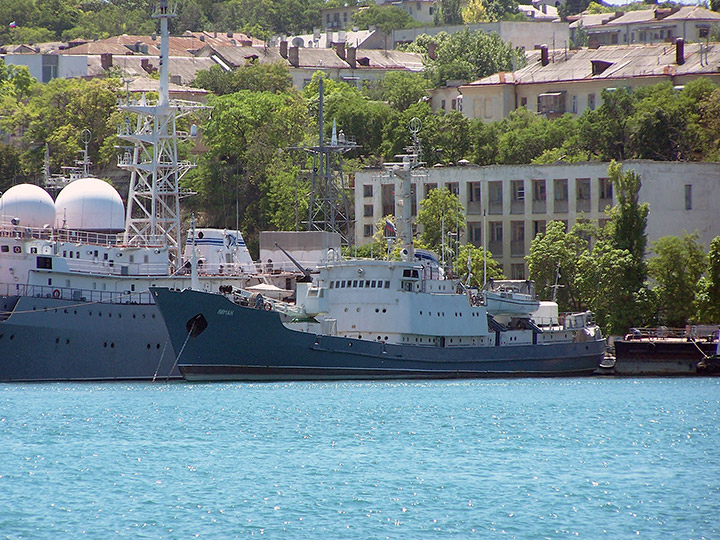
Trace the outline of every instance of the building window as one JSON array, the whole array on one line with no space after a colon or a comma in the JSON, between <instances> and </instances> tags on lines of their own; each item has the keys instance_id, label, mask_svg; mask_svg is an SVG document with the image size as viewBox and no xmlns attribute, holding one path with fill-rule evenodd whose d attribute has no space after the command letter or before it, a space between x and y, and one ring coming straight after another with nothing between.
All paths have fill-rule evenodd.
<instances>
[{"instance_id":1,"label":"building window","mask_svg":"<svg viewBox=\"0 0 720 540\"><path fill-rule=\"evenodd\" d=\"M577 105L577 96L575 95L573 95L571 101L572 113L578 114L576 113L578 112Z\"/></svg>"},{"instance_id":2,"label":"building window","mask_svg":"<svg viewBox=\"0 0 720 540\"><path fill-rule=\"evenodd\" d=\"M364 206L364 214L363 212L364 217L372 217L373 215L373 205L371 204L367 204L365 205Z\"/></svg>"},{"instance_id":3,"label":"building window","mask_svg":"<svg viewBox=\"0 0 720 540\"><path fill-rule=\"evenodd\" d=\"M598 182L599 186L599 198L608 200L612 198L612 181L608 178L599 178Z\"/></svg>"},{"instance_id":4,"label":"building window","mask_svg":"<svg viewBox=\"0 0 720 540\"><path fill-rule=\"evenodd\" d=\"M481 186L482 186L481 182L470 182L468 185L468 192L469 202L481 202Z\"/></svg>"},{"instance_id":5,"label":"building window","mask_svg":"<svg viewBox=\"0 0 720 540\"><path fill-rule=\"evenodd\" d=\"M595 108L595 94L593 93L589 94L588 95L588 107L590 110L594 110Z\"/></svg>"},{"instance_id":6,"label":"building window","mask_svg":"<svg viewBox=\"0 0 720 540\"><path fill-rule=\"evenodd\" d=\"M546 184L544 179L538 179L532 180L533 192L533 201L546 201Z\"/></svg>"},{"instance_id":7,"label":"building window","mask_svg":"<svg viewBox=\"0 0 720 540\"><path fill-rule=\"evenodd\" d=\"M546 230L546 222L543 220L536 220L534 221L533 222L533 238L535 237L539 234L544 234Z\"/></svg>"},{"instance_id":8,"label":"building window","mask_svg":"<svg viewBox=\"0 0 720 540\"><path fill-rule=\"evenodd\" d=\"M524 242L525 238L524 229L524 221L511 221L511 256L523 256L525 252Z\"/></svg>"},{"instance_id":9,"label":"building window","mask_svg":"<svg viewBox=\"0 0 720 540\"><path fill-rule=\"evenodd\" d=\"M424 187L424 197L427 198L430 191L438 188L436 183L426 183Z\"/></svg>"},{"instance_id":10,"label":"building window","mask_svg":"<svg viewBox=\"0 0 720 540\"><path fill-rule=\"evenodd\" d=\"M457 99L453 98L452 100L451 98L451 109L453 110L457 110Z\"/></svg>"},{"instance_id":11,"label":"building window","mask_svg":"<svg viewBox=\"0 0 720 540\"><path fill-rule=\"evenodd\" d=\"M452 193L457 196L459 195L459 183L455 182L451 182L453 183L448 183L446 184L446 188Z\"/></svg>"},{"instance_id":12,"label":"building window","mask_svg":"<svg viewBox=\"0 0 720 540\"><path fill-rule=\"evenodd\" d=\"M372 237L374 232L373 233L374 226L371 224L365 224L364 227L363 231L364 237Z\"/></svg>"},{"instance_id":13,"label":"building window","mask_svg":"<svg viewBox=\"0 0 720 540\"><path fill-rule=\"evenodd\" d=\"M384 216L391 215L395 215L395 199L394 184L386 184L381 186L381 192L382 214Z\"/></svg>"},{"instance_id":14,"label":"building window","mask_svg":"<svg viewBox=\"0 0 720 540\"><path fill-rule=\"evenodd\" d=\"M469 241L473 244L477 246L482 245L482 230L481 223L475 222L469 222L468 225Z\"/></svg>"},{"instance_id":15,"label":"building window","mask_svg":"<svg viewBox=\"0 0 720 540\"><path fill-rule=\"evenodd\" d=\"M364 186L363 184L363 196L367 198L368 197L372 197L373 195L373 185L369 185L365 184Z\"/></svg>"},{"instance_id":16,"label":"building window","mask_svg":"<svg viewBox=\"0 0 720 540\"><path fill-rule=\"evenodd\" d=\"M561 114L565 112L565 92L549 92L551 93L540 94L537 99L537 112L540 114Z\"/></svg>"},{"instance_id":17,"label":"building window","mask_svg":"<svg viewBox=\"0 0 720 540\"><path fill-rule=\"evenodd\" d=\"M489 198L491 203L502 203L502 183L498 181L490 181L489 184Z\"/></svg>"},{"instance_id":18,"label":"building window","mask_svg":"<svg viewBox=\"0 0 720 540\"><path fill-rule=\"evenodd\" d=\"M568 179L554 179L554 200L559 201L568 201Z\"/></svg>"},{"instance_id":19,"label":"building window","mask_svg":"<svg viewBox=\"0 0 720 540\"><path fill-rule=\"evenodd\" d=\"M580 178L576 180L576 188L577 200L590 200L590 178Z\"/></svg>"},{"instance_id":20,"label":"building window","mask_svg":"<svg viewBox=\"0 0 720 540\"><path fill-rule=\"evenodd\" d=\"M522 263L515 263L511 265L511 279L518 280L522 280L526 279L525 276L525 265Z\"/></svg>"},{"instance_id":21,"label":"building window","mask_svg":"<svg viewBox=\"0 0 720 540\"><path fill-rule=\"evenodd\" d=\"M502 222L489 222L490 232L490 242L502 242L503 238L503 226Z\"/></svg>"},{"instance_id":22,"label":"building window","mask_svg":"<svg viewBox=\"0 0 720 540\"><path fill-rule=\"evenodd\" d=\"M511 224L511 232L513 241L524 241L525 236L524 235L524 221L512 221Z\"/></svg>"},{"instance_id":23,"label":"building window","mask_svg":"<svg viewBox=\"0 0 720 540\"><path fill-rule=\"evenodd\" d=\"M488 184L488 197L489 207L488 209L489 213L496 214L502 213L503 199L502 181L490 181Z\"/></svg>"},{"instance_id":24,"label":"building window","mask_svg":"<svg viewBox=\"0 0 720 540\"><path fill-rule=\"evenodd\" d=\"M511 183L512 201L517 202L524 201L524 180L512 180Z\"/></svg>"},{"instance_id":25,"label":"building window","mask_svg":"<svg viewBox=\"0 0 720 540\"><path fill-rule=\"evenodd\" d=\"M692 185L685 185L685 209L687 210L691 210L692 208Z\"/></svg>"},{"instance_id":26,"label":"building window","mask_svg":"<svg viewBox=\"0 0 720 540\"><path fill-rule=\"evenodd\" d=\"M527 97L521 97L521 104L520 102L521 107L526 107L527 105Z\"/></svg>"},{"instance_id":27,"label":"building window","mask_svg":"<svg viewBox=\"0 0 720 540\"><path fill-rule=\"evenodd\" d=\"M698 32L699 38L703 39L708 37L709 35L709 28L707 27L700 27Z\"/></svg>"},{"instance_id":28,"label":"building window","mask_svg":"<svg viewBox=\"0 0 720 540\"><path fill-rule=\"evenodd\" d=\"M447 100L443 99L441 101L441 107L439 107L443 110L445 110L446 105L446 101Z\"/></svg>"}]
</instances>

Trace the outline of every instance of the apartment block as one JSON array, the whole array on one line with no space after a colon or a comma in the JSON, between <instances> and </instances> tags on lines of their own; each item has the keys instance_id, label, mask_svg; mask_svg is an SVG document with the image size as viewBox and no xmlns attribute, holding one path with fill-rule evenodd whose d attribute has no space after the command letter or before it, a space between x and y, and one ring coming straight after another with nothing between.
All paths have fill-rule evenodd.
<instances>
[{"instance_id":1,"label":"apartment block","mask_svg":"<svg viewBox=\"0 0 720 540\"><path fill-rule=\"evenodd\" d=\"M522 279L527 277L525 258L536 235L545 231L548 222L555 220L563 221L568 229L580 220L592 220L604 225L607 218L605 210L617 202L608 174L608 163L586 162L569 164L492 166L483 167L467 166L435 168L420 171L413 177L412 196L412 213L416 217L419 205L432 189L448 188L457 195L466 211L466 229L460 241L482 246L484 242L509 278ZM720 222L717 218L717 210L720 206L720 163L659 162L644 160L630 160L623 164L624 170L635 170L642 178L640 200L650 204L647 231L650 242L665 236L697 231L706 250L713 238L720 235ZM378 219L389 214L400 215L396 194L400 193L401 180L379 169L368 169L355 173L355 242L360 246L371 242Z\"/></svg>"}]
</instances>

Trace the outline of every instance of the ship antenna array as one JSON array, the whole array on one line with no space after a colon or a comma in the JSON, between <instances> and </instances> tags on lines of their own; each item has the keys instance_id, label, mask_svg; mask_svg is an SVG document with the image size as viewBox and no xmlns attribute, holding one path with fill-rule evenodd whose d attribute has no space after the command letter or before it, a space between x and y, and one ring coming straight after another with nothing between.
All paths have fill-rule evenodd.
<instances>
[{"instance_id":1,"label":"ship antenna array","mask_svg":"<svg viewBox=\"0 0 720 540\"><path fill-rule=\"evenodd\" d=\"M152 17L159 20L161 37L158 100L151 100L143 93L139 99L131 97L128 90L125 102L120 104L120 109L128 115L137 118L134 131L129 122L120 127L118 137L130 143L118 158L118 167L128 169L131 174L125 225L124 242L129 245L167 247L171 263L176 269L182 267L181 252L181 221L179 200L183 197L192 194L180 190L180 180L195 164L190 161L179 159L177 142L187 140L194 135L194 129L189 133L177 130L178 120L191 114L197 114L210 108L197 102L169 98L169 19L175 17L174 9L168 6L168 0L160 0L157 9Z\"/></svg>"},{"instance_id":2,"label":"ship antenna array","mask_svg":"<svg viewBox=\"0 0 720 540\"><path fill-rule=\"evenodd\" d=\"M80 151L82 155L82 159L76 159L73 166L65 166L61 167L63 173L54 175L50 173L50 155L49 146L46 142L45 151L43 172L45 188L51 191L59 191L71 182L81 178L87 178L90 174L90 167L92 163L89 158L89 145L92 139L92 131L86 128L80 133L80 139L84 146L84 149Z\"/></svg>"},{"instance_id":3,"label":"ship antenna array","mask_svg":"<svg viewBox=\"0 0 720 540\"><path fill-rule=\"evenodd\" d=\"M422 160L422 149L419 134L422 128L422 123L419 118L415 117L410 120L408 127L412 138L412 144L405 148L406 153L394 156L402 161L384 164L384 169L393 176L400 179L400 198L396 202L400 209L400 215L396 217L397 225L397 236L401 244L403 259L408 260L413 260L414 254L412 232L412 184L415 179L416 189L427 176L427 172L424 168L425 164ZM422 168L422 172L416 171Z\"/></svg>"},{"instance_id":4,"label":"ship antenna array","mask_svg":"<svg viewBox=\"0 0 720 540\"><path fill-rule=\"evenodd\" d=\"M331 139L328 144L324 137L324 90L323 79L319 78L319 126L318 145L310 147L295 147L303 150L312 156L313 166L311 176L311 185L307 225L307 231L326 231L340 234L342 245L351 246L353 238L353 221L351 217L348 190L343 171L343 155L360 147L354 141L344 135L342 131L338 132L334 121Z\"/></svg>"}]
</instances>

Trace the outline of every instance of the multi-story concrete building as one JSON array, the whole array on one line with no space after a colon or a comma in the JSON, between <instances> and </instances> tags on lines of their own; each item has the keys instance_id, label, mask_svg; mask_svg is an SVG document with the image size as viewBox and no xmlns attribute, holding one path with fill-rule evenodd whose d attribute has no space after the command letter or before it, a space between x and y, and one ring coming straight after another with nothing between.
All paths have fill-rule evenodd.
<instances>
[{"instance_id":1,"label":"multi-story concrete building","mask_svg":"<svg viewBox=\"0 0 720 540\"><path fill-rule=\"evenodd\" d=\"M704 40L708 37L711 26L720 22L720 14L699 6L678 6L670 8L655 7L651 9L623 12L592 14L580 14L570 25L570 37L575 42L581 27L588 35L590 46L642 43L654 43L671 42L677 38L682 38L686 41L693 42Z\"/></svg>"},{"instance_id":2,"label":"multi-story concrete building","mask_svg":"<svg viewBox=\"0 0 720 540\"><path fill-rule=\"evenodd\" d=\"M432 24L437 6L437 0L379 0L375 3L381 7L396 7L405 11L414 19L422 23L427 23ZM345 6L321 9L320 12L323 28L334 30L348 29L352 27L352 18L355 13L368 8L362 7L345 5Z\"/></svg>"},{"instance_id":3,"label":"multi-story concrete building","mask_svg":"<svg viewBox=\"0 0 720 540\"><path fill-rule=\"evenodd\" d=\"M392 47L395 48L399 44L411 43L420 35L424 34L433 35L443 32L452 33L463 31L467 29L472 32L480 30L486 33L497 33L501 39L510 43L516 47L522 47L529 51L542 44L546 44L551 47L561 48L569 43L569 26L567 22L559 21L531 21L503 21L446 26L427 26L407 29L393 30L392 35Z\"/></svg>"},{"instance_id":4,"label":"multi-story concrete building","mask_svg":"<svg viewBox=\"0 0 720 540\"><path fill-rule=\"evenodd\" d=\"M603 224L607 218L605 209L617 203L608 175L608 163L587 162L544 165L476 166L434 168L418 172L413 181L412 214L416 217L418 203L433 189L447 188L458 196L466 211L466 229L461 241L481 246L486 233L487 246L508 277L522 280L528 275L524 257L528 255L532 239L544 230L550 220L562 220L568 228L580 220L593 220ZM650 205L647 229L648 238L651 242L665 236L697 231L706 250L713 238L720 235L720 220L716 217L720 203L720 163L663 162L632 160L624 163L624 170L634 170L642 177L640 200ZM368 169L355 174L355 239L358 246L371 242L378 219L389 214L400 215L400 209L396 207L395 193L400 193L400 179L378 169Z\"/></svg>"},{"instance_id":5,"label":"multi-story concrete building","mask_svg":"<svg viewBox=\"0 0 720 540\"><path fill-rule=\"evenodd\" d=\"M720 45L716 43L705 44L695 43L687 44L679 40L673 44L603 46L597 49L557 50L541 47L541 54L537 60L529 62L527 66L514 72L501 72L459 87L462 98L462 112L468 117L491 121L502 120L512 111L520 107L551 117L569 113L580 115L587 109L593 109L602 105L602 90L623 87L630 89L666 82L681 86L701 76L720 82L720 74L716 67L720 59Z\"/></svg>"}]
</instances>

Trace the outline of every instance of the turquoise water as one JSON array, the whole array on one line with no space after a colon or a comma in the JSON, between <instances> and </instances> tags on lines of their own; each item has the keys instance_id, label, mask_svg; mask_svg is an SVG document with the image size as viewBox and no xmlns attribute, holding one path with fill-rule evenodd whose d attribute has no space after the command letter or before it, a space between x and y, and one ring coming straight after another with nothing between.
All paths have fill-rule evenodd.
<instances>
[{"instance_id":1,"label":"turquoise water","mask_svg":"<svg viewBox=\"0 0 720 540\"><path fill-rule=\"evenodd\" d=\"M593 378L393 383L187 384L80 384L0 385L0 538L243 538L247 537L328 539L517 538L720 538L720 379L615 379Z\"/></svg>"}]
</instances>

